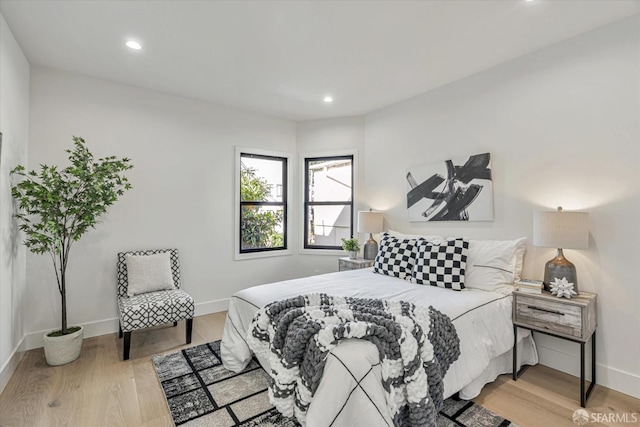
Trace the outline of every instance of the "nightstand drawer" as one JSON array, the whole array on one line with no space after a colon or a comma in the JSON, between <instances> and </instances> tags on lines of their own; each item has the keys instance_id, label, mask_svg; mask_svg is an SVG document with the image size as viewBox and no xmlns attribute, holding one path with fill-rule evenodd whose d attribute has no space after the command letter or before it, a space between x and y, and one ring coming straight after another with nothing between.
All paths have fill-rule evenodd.
<instances>
[{"instance_id":1,"label":"nightstand drawer","mask_svg":"<svg viewBox=\"0 0 640 427\"><path fill-rule=\"evenodd\" d=\"M361 267L345 260L340 259L339 262L339 271L344 271L357 269L361 268Z\"/></svg>"},{"instance_id":2,"label":"nightstand drawer","mask_svg":"<svg viewBox=\"0 0 640 427\"><path fill-rule=\"evenodd\" d=\"M344 271L353 270L371 267L374 261L372 260L368 260L360 258L355 259L351 258L345 258L339 258L339 271Z\"/></svg>"},{"instance_id":3,"label":"nightstand drawer","mask_svg":"<svg viewBox=\"0 0 640 427\"><path fill-rule=\"evenodd\" d=\"M559 302L518 295L515 308L515 323L519 323L546 330L557 332L579 338L583 338L583 327L582 310L580 306L570 305Z\"/></svg>"}]
</instances>

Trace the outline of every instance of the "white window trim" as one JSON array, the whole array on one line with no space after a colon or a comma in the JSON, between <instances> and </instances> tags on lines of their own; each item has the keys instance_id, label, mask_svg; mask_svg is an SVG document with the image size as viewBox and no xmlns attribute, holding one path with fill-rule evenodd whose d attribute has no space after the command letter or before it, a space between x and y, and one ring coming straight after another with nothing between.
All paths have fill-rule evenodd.
<instances>
[{"instance_id":1,"label":"white window trim","mask_svg":"<svg viewBox=\"0 0 640 427\"><path fill-rule=\"evenodd\" d=\"M292 175L292 163L293 153L247 147L236 146L235 151L234 178L234 201L235 205L234 210L234 245L235 249L234 260L243 260L282 256L289 256L293 254L292 246L296 244L296 240L292 233L293 227L291 207L292 186L294 179ZM240 186L241 182L240 177L240 159L242 153L246 153L260 155L285 158L287 159L287 201L286 205L287 216L286 221L287 248L282 250L274 250L261 252L243 253L240 252Z\"/></svg>"},{"instance_id":2,"label":"white window trim","mask_svg":"<svg viewBox=\"0 0 640 427\"><path fill-rule=\"evenodd\" d=\"M299 254L310 255L343 256L346 254L343 250L321 249L305 248L304 235L306 225L304 219L304 207L305 185L305 159L314 157L353 156L353 202L354 228L353 232L357 239L357 211L358 205L356 196L359 185L359 158L357 149L348 149L346 150L337 150L318 152L312 152L300 153L298 158L299 168L299 202L298 218L300 218L298 230L299 234L298 240L299 250Z\"/></svg>"}]
</instances>

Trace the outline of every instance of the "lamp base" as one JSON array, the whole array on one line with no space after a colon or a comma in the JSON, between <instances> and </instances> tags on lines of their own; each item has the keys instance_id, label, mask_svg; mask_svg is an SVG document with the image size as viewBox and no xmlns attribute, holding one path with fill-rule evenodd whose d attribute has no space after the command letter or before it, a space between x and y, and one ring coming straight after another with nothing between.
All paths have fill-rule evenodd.
<instances>
[{"instance_id":1,"label":"lamp base","mask_svg":"<svg viewBox=\"0 0 640 427\"><path fill-rule=\"evenodd\" d=\"M370 235L369 240L365 243L364 247L363 254L364 259L369 260L374 260L377 254L378 250L378 244L373 238L371 232Z\"/></svg>"},{"instance_id":2,"label":"lamp base","mask_svg":"<svg viewBox=\"0 0 640 427\"><path fill-rule=\"evenodd\" d=\"M566 278L568 282L574 284L574 291L578 293L577 273L574 264L569 261L564 257L562 249L558 248L557 253L555 258L547 262L545 265L544 281L543 282L545 291L550 291L550 285L556 278L559 279Z\"/></svg>"}]
</instances>

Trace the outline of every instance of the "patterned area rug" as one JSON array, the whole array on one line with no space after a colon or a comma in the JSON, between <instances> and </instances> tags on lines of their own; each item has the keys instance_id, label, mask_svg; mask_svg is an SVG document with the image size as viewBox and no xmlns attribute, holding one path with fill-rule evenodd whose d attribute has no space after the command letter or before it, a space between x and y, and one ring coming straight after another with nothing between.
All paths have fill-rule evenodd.
<instances>
[{"instance_id":1,"label":"patterned area rug","mask_svg":"<svg viewBox=\"0 0 640 427\"><path fill-rule=\"evenodd\" d=\"M269 376L254 359L243 372L236 374L225 369L222 365L220 354L220 340L169 354L154 356L153 362L165 395L171 415L176 426L195 427L213 426L228 427L238 426L249 427L259 426L272 427L298 427L298 423L281 415L269 402L267 391L269 380ZM445 402L437 420L437 427L517 427L515 424L470 401L448 398Z\"/></svg>"}]
</instances>

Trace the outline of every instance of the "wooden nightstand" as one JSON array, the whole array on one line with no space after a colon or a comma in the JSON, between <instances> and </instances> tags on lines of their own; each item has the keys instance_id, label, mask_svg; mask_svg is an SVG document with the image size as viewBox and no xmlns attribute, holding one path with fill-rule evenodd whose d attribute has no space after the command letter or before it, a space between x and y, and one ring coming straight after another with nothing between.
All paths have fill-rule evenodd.
<instances>
[{"instance_id":1,"label":"wooden nightstand","mask_svg":"<svg viewBox=\"0 0 640 427\"><path fill-rule=\"evenodd\" d=\"M374 261L361 258L353 259L348 257L339 258L339 271L343 271L359 269L370 267L372 266Z\"/></svg>"},{"instance_id":2,"label":"wooden nightstand","mask_svg":"<svg viewBox=\"0 0 640 427\"><path fill-rule=\"evenodd\" d=\"M550 293L532 294L515 291L513 295L513 312L514 338L513 361L513 381L517 380L528 367L524 367L517 373L517 331L519 327L579 343L581 359L580 380L581 387L580 394L581 407L585 407L586 401L590 395L596 383L595 361L596 357L596 343L595 334L597 323L596 313L597 295L592 293L582 292L570 299L558 298ZM590 337L592 342L591 384L585 394L585 345Z\"/></svg>"}]
</instances>

